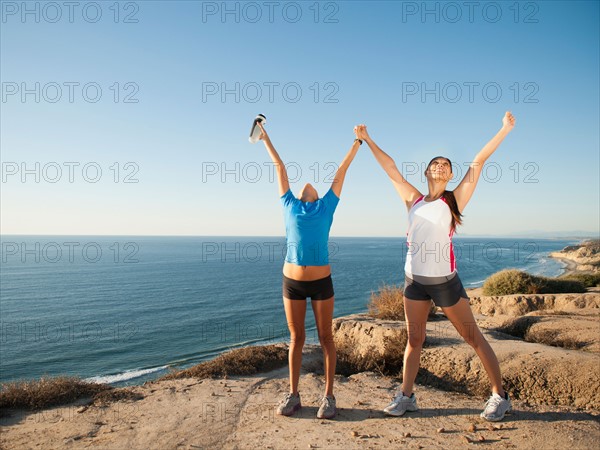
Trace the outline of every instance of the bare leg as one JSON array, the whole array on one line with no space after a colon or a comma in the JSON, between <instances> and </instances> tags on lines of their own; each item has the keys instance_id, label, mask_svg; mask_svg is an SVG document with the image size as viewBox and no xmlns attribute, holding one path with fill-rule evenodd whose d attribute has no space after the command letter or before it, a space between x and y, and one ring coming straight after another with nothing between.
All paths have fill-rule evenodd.
<instances>
[{"instance_id":1,"label":"bare leg","mask_svg":"<svg viewBox=\"0 0 600 450\"><path fill-rule=\"evenodd\" d=\"M294 394L298 394L298 387L302 357L302 351L305 340L305 326L306 300L291 300L284 297L283 299L285 312L288 326L290 333L290 343L288 359L289 363L290 392Z\"/></svg>"},{"instance_id":2,"label":"bare leg","mask_svg":"<svg viewBox=\"0 0 600 450\"><path fill-rule=\"evenodd\" d=\"M504 397L500 367L496 356L493 350L481 332L474 317L467 299L461 298L456 304L450 307L442 307L444 313L467 343L473 347L483 364L491 383L493 392Z\"/></svg>"},{"instance_id":3,"label":"bare leg","mask_svg":"<svg viewBox=\"0 0 600 450\"><path fill-rule=\"evenodd\" d=\"M329 396L333 396L333 387L336 363L336 351L332 331L332 321L334 306L334 296L326 300L311 301L317 327L320 342L324 356L324 364L326 384L326 391L325 395Z\"/></svg>"},{"instance_id":4,"label":"bare leg","mask_svg":"<svg viewBox=\"0 0 600 450\"><path fill-rule=\"evenodd\" d=\"M426 333L426 324L429 312L431 308L431 301L413 300L404 297L405 317L407 328L408 338L404 356L402 392L409 397L412 394L414 383L420 364L420 356Z\"/></svg>"}]
</instances>

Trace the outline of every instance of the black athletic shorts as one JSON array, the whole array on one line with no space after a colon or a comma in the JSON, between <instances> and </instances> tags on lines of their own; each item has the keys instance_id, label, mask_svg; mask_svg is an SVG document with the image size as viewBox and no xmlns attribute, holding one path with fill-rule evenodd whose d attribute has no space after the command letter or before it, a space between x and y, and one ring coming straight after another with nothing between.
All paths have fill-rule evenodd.
<instances>
[{"instance_id":1,"label":"black athletic shorts","mask_svg":"<svg viewBox=\"0 0 600 450\"><path fill-rule=\"evenodd\" d=\"M283 296L292 300L305 300L309 297L313 300L325 300L334 296L333 285L331 275L321 279L309 281L301 281L288 278L284 274L283 279Z\"/></svg>"},{"instance_id":2,"label":"black athletic shorts","mask_svg":"<svg viewBox=\"0 0 600 450\"><path fill-rule=\"evenodd\" d=\"M425 284L418 282L406 275L405 280L404 296L410 300L422 300L426 301L433 300L436 306L445 307L453 306L462 298L469 300L468 296L456 271L452 277L444 282L436 284Z\"/></svg>"}]
</instances>

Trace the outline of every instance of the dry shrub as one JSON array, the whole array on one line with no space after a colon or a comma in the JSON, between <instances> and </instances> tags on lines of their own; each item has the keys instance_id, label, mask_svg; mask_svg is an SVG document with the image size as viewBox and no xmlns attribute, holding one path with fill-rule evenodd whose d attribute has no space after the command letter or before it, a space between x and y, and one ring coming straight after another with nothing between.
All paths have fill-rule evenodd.
<instances>
[{"instance_id":1,"label":"dry shrub","mask_svg":"<svg viewBox=\"0 0 600 450\"><path fill-rule=\"evenodd\" d=\"M348 341L336 342L337 361L336 366L336 373L346 376L362 372L369 371L380 373L382 375L391 375L396 376L402 368L404 352L407 342L407 335L406 330L399 330L391 336L385 336L383 341L384 345L383 355L375 346L370 347L367 351L362 353L357 350L357 346Z\"/></svg>"},{"instance_id":2,"label":"dry shrub","mask_svg":"<svg viewBox=\"0 0 600 450\"><path fill-rule=\"evenodd\" d=\"M286 346L280 344L276 345L256 346L251 346L232 350L222 354L212 360L204 362L190 368L168 374L158 379L157 381L173 379L188 378L213 378L222 377L228 375L252 375L257 373L266 372L285 366L288 361L288 350Z\"/></svg>"},{"instance_id":3,"label":"dry shrub","mask_svg":"<svg viewBox=\"0 0 600 450\"><path fill-rule=\"evenodd\" d=\"M506 269L492 275L484 282L483 289L483 295L488 296L498 296L518 294L573 293L581 293L586 292L586 288L581 281L558 278L551 278L536 276L514 269Z\"/></svg>"},{"instance_id":4,"label":"dry shrub","mask_svg":"<svg viewBox=\"0 0 600 450\"><path fill-rule=\"evenodd\" d=\"M143 399L144 397L142 394L131 391L130 388L122 388L120 389L113 389L100 392L94 396L93 403L97 405L110 403L122 400L128 400L135 401Z\"/></svg>"},{"instance_id":5,"label":"dry shrub","mask_svg":"<svg viewBox=\"0 0 600 450\"><path fill-rule=\"evenodd\" d=\"M9 382L1 384L0 399L0 409L9 408L38 409L70 403L80 398L88 397L92 397L103 392L109 391L114 388L106 384L102 384L86 382L76 377L61 377L43 377L37 380Z\"/></svg>"},{"instance_id":6,"label":"dry shrub","mask_svg":"<svg viewBox=\"0 0 600 450\"><path fill-rule=\"evenodd\" d=\"M379 319L388 320L405 321L403 294L403 290L402 286L384 285L376 292L371 294L370 300L368 306L369 315ZM437 308L431 300L431 309L429 315L431 316L435 315Z\"/></svg>"}]
</instances>

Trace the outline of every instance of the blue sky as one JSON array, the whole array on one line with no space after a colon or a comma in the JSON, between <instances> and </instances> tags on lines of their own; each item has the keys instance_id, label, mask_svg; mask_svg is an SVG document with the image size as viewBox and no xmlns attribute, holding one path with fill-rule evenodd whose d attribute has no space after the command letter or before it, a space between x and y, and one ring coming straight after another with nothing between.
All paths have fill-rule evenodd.
<instances>
[{"instance_id":1,"label":"blue sky","mask_svg":"<svg viewBox=\"0 0 600 450\"><path fill-rule=\"evenodd\" d=\"M230 13L222 16L224 2L121 2L118 9L110 2L99 2L100 10L82 1L72 12L62 3L28 2L31 13L22 16L22 2L2 2L0 72L1 82L1 234L164 235L284 235L284 224L275 181L270 179L269 158L262 144L250 145L246 139L255 114L265 113L273 143L290 169L295 194L306 181L314 184L322 196L328 188L327 176L350 148L354 124L365 123L376 142L395 159L407 177L420 191L427 188L418 168L435 155L446 155L455 162L458 175L480 149L499 129L504 111L512 110L518 124L493 156L467 209L460 235L505 235L535 231L559 234L576 230L599 234L599 101L599 2L482 2L471 12L463 2L428 2L431 13L422 16L424 2L276 2L272 10L263 2L227 2ZM406 209L366 145L362 147L349 171L331 232L332 236L405 236Z\"/></svg>"}]
</instances>

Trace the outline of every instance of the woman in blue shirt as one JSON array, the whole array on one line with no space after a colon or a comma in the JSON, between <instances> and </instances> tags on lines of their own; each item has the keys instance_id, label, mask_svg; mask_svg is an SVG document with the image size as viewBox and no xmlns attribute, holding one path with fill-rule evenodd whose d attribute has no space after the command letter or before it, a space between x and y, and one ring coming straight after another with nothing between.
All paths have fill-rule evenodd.
<instances>
[{"instance_id":1,"label":"woman in blue shirt","mask_svg":"<svg viewBox=\"0 0 600 450\"><path fill-rule=\"evenodd\" d=\"M331 418L335 416L336 408L333 386L336 361L336 353L332 332L332 321L334 305L334 293L328 256L328 239L334 213L338 203L346 173L362 142L356 139L338 169L331 187L321 199L312 184L305 184L297 198L291 193L286 169L283 162L273 146L263 125L259 123L262 132L260 138L263 142L275 166L279 184L279 193L283 207L286 227L287 251L283 269L283 302L290 335L289 360L290 391L278 407L278 414L290 416L302 407L298 387L305 333L306 298L310 297L320 342L324 355L324 365L326 382L325 391L317 416L321 418Z\"/></svg>"}]
</instances>

